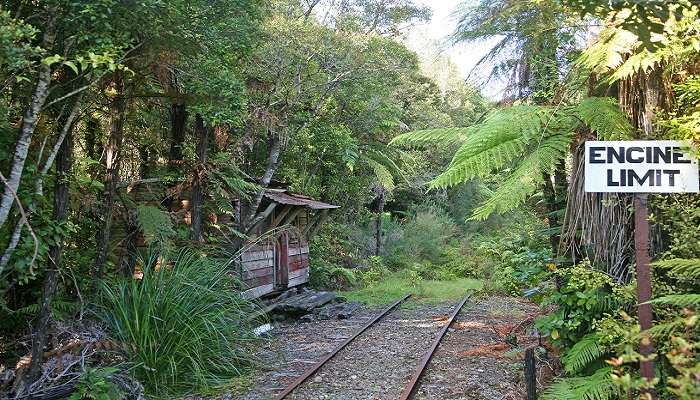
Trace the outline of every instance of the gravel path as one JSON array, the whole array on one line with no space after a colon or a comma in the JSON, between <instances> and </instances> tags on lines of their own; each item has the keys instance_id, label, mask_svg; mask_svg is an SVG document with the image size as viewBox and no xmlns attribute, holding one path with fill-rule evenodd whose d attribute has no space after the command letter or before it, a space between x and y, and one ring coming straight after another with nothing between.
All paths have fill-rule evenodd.
<instances>
[{"instance_id":1,"label":"gravel path","mask_svg":"<svg viewBox=\"0 0 700 400\"><path fill-rule=\"evenodd\" d=\"M421 380L412 399L419 400L467 399L472 400L517 400L525 398L522 380L522 361L516 357L507 357L505 353L512 347L505 342L506 336L513 327L538 311L536 306L531 303L503 297L488 297L476 299L467 303L440 344ZM532 338L526 337L524 328L517 331L517 340L520 345L531 342Z\"/></svg>"},{"instance_id":2,"label":"gravel path","mask_svg":"<svg viewBox=\"0 0 700 400\"><path fill-rule=\"evenodd\" d=\"M535 305L518 299L492 296L470 300L446 335L419 383L413 399L482 399L505 400L523 398L521 361L504 355L511 347L504 342L505 336L512 327L538 311ZM298 400L382 400L397 399L421 358L456 303L435 305L417 304L408 300L405 307L395 310L352 342L291 394L286 398ZM255 400L270 399L320 358L343 341L381 310L363 308L348 320L336 320L277 324L273 333L273 339L260 350L258 357L267 361L252 378L251 388L247 393L239 395L226 395L222 399ZM518 342L533 340L525 336L525 329L518 329Z\"/></svg>"},{"instance_id":3,"label":"gravel path","mask_svg":"<svg viewBox=\"0 0 700 400\"><path fill-rule=\"evenodd\" d=\"M400 309L387 316L356 339L319 370L312 378L294 391L288 398L299 400L325 399L342 400L354 400L397 399L434 335L439 330L441 317L451 311L449 306L427 306L423 305L412 309Z\"/></svg>"}]
</instances>

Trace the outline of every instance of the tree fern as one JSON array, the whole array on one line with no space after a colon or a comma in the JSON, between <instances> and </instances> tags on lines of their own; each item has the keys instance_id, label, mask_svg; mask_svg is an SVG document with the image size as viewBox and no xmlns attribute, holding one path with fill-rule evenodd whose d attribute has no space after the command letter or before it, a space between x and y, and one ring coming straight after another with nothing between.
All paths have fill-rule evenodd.
<instances>
[{"instance_id":1,"label":"tree fern","mask_svg":"<svg viewBox=\"0 0 700 400\"><path fill-rule=\"evenodd\" d=\"M393 154L393 157L386 153L389 150L393 150L394 153L397 153L397 149L388 149L383 145L368 145L361 149L355 161L356 162L361 162L367 165L374 173L377 183L390 192L394 190L396 178L405 180L404 173L394 160L394 158L398 159L401 154Z\"/></svg>"},{"instance_id":2,"label":"tree fern","mask_svg":"<svg viewBox=\"0 0 700 400\"><path fill-rule=\"evenodd\" d=\"M688 293L686 294L667 295L652 300L647 303L652 304L668 305L678 307L700 307L700 293Z\"/></svg>"},{"instance_id":3,"label":"tree fern","mask_svg":"<svg viewBox=\"0 0 700 400\"><path fill-rule=\"evenodd\" d=\"M557 379L554 384L547 388L542 397L543 400L607 400L617 398L618 391L612 380L611 374L612 372L612 367L606 367L598 370L591 376L563 378Z\"/></svg>"},{"instance_id":4,"label":"tree fern","mask_svg":"<svg viewBox=\"0 0 700 400\"><path fill-rule=\"evenodd\" d=\"M632 128L611 98L584 98L578 105L563 107L524 105L512 106L495 111L479 124L465 128L434 129L411 132L398 136L389 144L398 145L422 145L428 143L445 141L461 143L447 168L429 183L430 189L450 187L474 179L487 177L495 171L512 169L504 182L472 215L470 219L483 220L493 213L502 213L512 210L528 198L542 183L544 174L551 173L567 154L575 131L582 125L588 126L606 139L629 137Z\"/></svg>"},{"instance_id":5,"label":"tree fern","mask_svg":"<svg viewBox=\"0 0 700 400\"><path fill-rule=\"evenodd\" d=\"M576 117L578 118L593 131L597 132L599 138L605 140L627 140L632 139L632 135L633 129L628 119L624 114L620 112L617 101L611 98L599 97L586 97L572 110Z\"/></svg>"},{"instance_id":6,"label":"tree fern","mask_svg":"<svg viewBox=\"0 0 700 400\"><path fill-rule=\"evenodd\" d=\"M649 328L648 332L652 337L657 338L664 338L666 339L670 336L675 333L683 330L686 326L687 319L683 317L679 317L681 318L676 318L670 321L655 324L655 325Z\"/></svg>"},{"instance_id":7,"label":"tree fern","mask_svg":"<svg viewBox=\"0 0 700 400\"><path fill-rule=\"evenodd\" d=\"M139 205L136 209L137 220L140 228L142 230L147 243L164 242L175 234L172 221L167 213L156 206L144 205Z\"/></svg>"},{"instance_id":8,"label":"tree fern","mask_svg":"<svg viewBox=\"0 0 700 400\"><path fill-rule=\"evenodd\" d=\"M393 191L394 187L395 187L394 178L392 174L386 166L370 158L364 160L367 165L373 170L377 182L389 192Z\"/></svg>"},{"instance_id":9,"label":"tree fern","mask_svg":"<svg viewBox=\"0 0 700 400\"><path fill-rule=\"evenodd\" d=\"M594 332L585 336L570 348L561 359L567 373L570 374L576 374L592 363L600 358L606 352L598 343L600 338L598 334Z\"/></svg>"},{"instance_id":10,"label":"tree fern","mask_svg":"<svg viewBox=\"0 0 700 400\"><path fill-rule=\"evenodd\" d=\"M485 220L491 213L504 213L513 209L526 200L536 190L543 180L543 171L551 171L567 153L571 137L571 133L560 135L552 136L537 144L537 148L519 163L517 167L506 180L482 205L476 208L470 219L475 220Z\"/></svg>"},{"instance_id":11,"label":"tree fern","mask_svg":"<svg viewBox=\"0 0 700 400\"><path fill-rule=\"evenodd\" d=\"M700 278L700 259L668 259L654 262L654 266L658 268L665 268L670 269L673 273L687 277L696 279Z\"/></svg>"}]
</instances>

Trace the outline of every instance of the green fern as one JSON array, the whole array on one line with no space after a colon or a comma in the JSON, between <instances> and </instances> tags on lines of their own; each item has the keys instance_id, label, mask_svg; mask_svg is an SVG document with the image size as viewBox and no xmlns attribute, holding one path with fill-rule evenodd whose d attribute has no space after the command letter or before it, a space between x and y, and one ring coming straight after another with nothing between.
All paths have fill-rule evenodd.
<instances>
[{"instance_id":1,"label":"green fern","mask_svg":"<svg viewBox=\"0 0 700 400\"><path fill-rule=\"evenodd\" d=\"M495 171L513 169L504 182L471 216L471 220L483 220L493 213L504 213L517 207L540 187L544 174L551 173L567 154L575 131L582 125L590 127L603 138L628 138L632 129L624 114L618 110L616 102L612 98L584 98L575 106L557 107L530 105L519 105L497 110L489 115L482 123L466 128L434 129L411 132L398 136L389 144L398 145L421 145L433 142L439 143L444 141L461 143L448 167L428 184L431 189L446 188L475 179L482 179L489 176Z\"/></svg>"},{"instance_id":2,"label":"green fern","mask_svg":"<svg viewBox=\"0 0 700 400\"><path fill-rule=\"evenodd\" d=\"M139 205L136 209L137 220L146 240L147 243L162 242L173 236L175 233L172 222L169 216L166 212L155 206L143 205Z\"/></svg>"},{"instance_id":3,"label":"green fern","mask_svg":"<svg viewBox=\"0 0 700 400\"><path fill-rule=\"evenodd\" d=\"M393 191L396 184L396 180L406 180L404 173L395 160L399 160L404 153L400 150L389 148L382 144L380 145L375 144L363 146L358 153L354 155L349 163L351 168L357 163L363 163L369 167L374 174L377 183L389 192Z\"/></svg>"},{"instance_id":4,"label":"green fern","mask_svg":"<svg viewBox=\"0 0 700 400\"><path fill-rule=\"evenodd\" d=\"M547 388L542 397L542 400L608 400L617 398L618 390L611 377L612 371L612 367L606 367L597 370L593 375L581 377L560 378L556 380L554 384Z\"/></svg>"},{"instance_id":5,"label":"green fern","mask_svg":"<svg viewBox=\"0 0 700 400\"><path fill-rule=\"evenodd\" d=\"M599 97L586 97L578 105L574 107L573 112L584 124L597 133L599 138L605 140L628 140L632 139L633 128L628 119L624 114L620 112L618 102L611 98Z\"/></svg>"},{"instance_id":6,"label":"green fern","mask_svg":"<svg viewBox=\"0 0 700 400\"><path fill-rule=\"evenodd\" d=\"M561 359L567 373L570 374L575 374L581 371L593 362L601 358L605 353L605 349L598 345L600 338L597 333L590 333L584 337L571 347Z\"/></svg>"},{"instance_id":7,"label":"green fern","mask_svg":"<svg viewBox=\"0 0 700 400\"><path fill-rule=\"evenodd\" d=\"M676 332L682 331L686 326L687 319L682 317L680 318L676 318L670 321L656 324L650 328L646 331L655 338L667 338Z\"/></svg>"},{"instance_id":8,"label":"green fern","mask_svg":"<svg viewBox=\"0 0 700 400\"><path fill-rule=\"evenodd\" d=\"M552 170L567 153L570 140L570 134L550 137L541 142L537 148L522 161L506 180L482 205L476 208L469 220L484 220L493 213L501 214L514 209L528 198L536 190L543 180L543 172Z\"/></svg>"},{"instance_id":9,"label":"green fern","mask_svg":"<svg viewBox=\"0 0 700 400\"><path fill-rule=\"evenodd\" d=\"M386 166L370 158L364 160L367 165L372 169L376 178L377 182L389 192L393 191L394 187L395 187L394 178L392 174Z\"/></svg>"},{"instance_id":10,"label":"green fern","mask_svg":"<svg viewBox=\"0 0 700 400\"><path fill-rule=\"evenodd\" d=\"M669 259L654 262L654 266L659 268L663 268L670 269L670 271L674 273L685 277L698 279L700 276L700 259Z\"/></svg>"},{"instance_id":11,"label":"green fern","mask_svg":"<svg viewBox=\"0 0 700 400\"><path fill-rule=\"evenodd\" d=\"M678 307L700 307L700 294L692 293L687 294L680 294L663 296L652 300L647 303L652 304L668 305Z\"/></svg>"}]
</instances>

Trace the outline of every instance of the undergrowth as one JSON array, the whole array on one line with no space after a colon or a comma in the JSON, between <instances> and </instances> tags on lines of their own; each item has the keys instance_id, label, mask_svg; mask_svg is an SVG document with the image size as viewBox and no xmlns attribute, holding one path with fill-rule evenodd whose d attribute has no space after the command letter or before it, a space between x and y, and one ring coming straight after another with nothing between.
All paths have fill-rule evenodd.
<instances>
[{"instance_id":1,"label":"undergrowth","mask_svg":"<svg viewBox=\"0 0 700 400\"><path fill-rule=\"evenodd\" d=\"M256 305L240 297L237 283L227 272L225 263L218 263L202 257L189 249L173 255L155 253L140 262L140 269L143 273L142 279L122 278L103 284L97 313L114 336L127 350L133 374L142 383L150 396L167 397L195 392L208 392L225 385L246 371L251 361L247 350L254 339L247 317L255 310Z\"/></svg>"}]
</instances>

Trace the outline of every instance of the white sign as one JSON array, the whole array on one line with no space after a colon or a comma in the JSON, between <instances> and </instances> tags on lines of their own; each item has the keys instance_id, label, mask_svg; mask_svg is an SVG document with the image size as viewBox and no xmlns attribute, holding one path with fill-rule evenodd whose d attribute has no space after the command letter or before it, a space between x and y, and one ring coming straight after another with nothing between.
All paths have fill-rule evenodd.
<instances>
[{"instance_id":1,"label":"white sign","mask_svg":"<svg viewBox=\"0 0 700 400\"><path fill-rule=\"evenodd\" d=\"M585 192L660 193L699 192L699 180L697 159L688 153L689 144L683 142L675 141L586 141L585 146Z\"/></svg>"}]
</instances>

